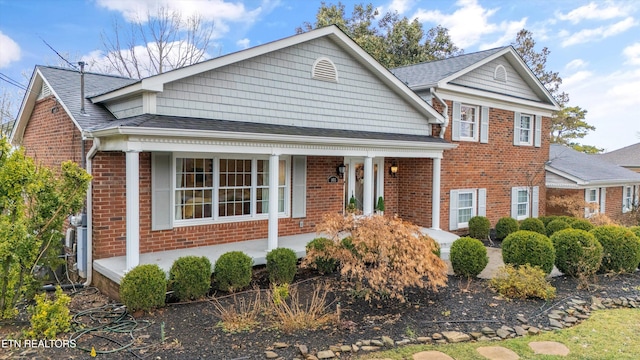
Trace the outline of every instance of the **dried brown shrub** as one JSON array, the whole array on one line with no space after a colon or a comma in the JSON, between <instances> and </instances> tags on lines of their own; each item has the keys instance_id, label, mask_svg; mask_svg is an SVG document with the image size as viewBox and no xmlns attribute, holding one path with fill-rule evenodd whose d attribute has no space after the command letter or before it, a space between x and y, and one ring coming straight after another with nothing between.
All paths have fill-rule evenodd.
<instances>
[{"instance_id":1,"label":"dried brown shrub","mask_svg":"<svg viewBox=\"0 0 640 360\"><path fill-rule=\"evenodd\" d=\"M338 261L341 275L346 279L354 283L356 288L368 290L365 295L366 299L388 297L404 301L403 289L410 287L428 288L434 291L439 287L447 285L446 263L434 254L437 244L432 239L421 233L420 228L396 217L387 217L379 215L360 217L349 214L345 217L339 214L326 214L322 223L316 229L337 245L330 248L330 255L326 251L311 249L303 262L303 267L313 263L317 257L325 257L330 256ZM342 246L341 242L347 235L350 239L350 246Z\"/></svg>"},{"instance_id":2,"label":"dried brown shrub","mask_svg":"<svg viewBox=\"0 0 640 360\"><path fill-rule=\"evenodd\" d=\"M221 328L224 332L231 333L247 332L256 328L260 323L259 319L263 306L263 302L261 299L261 290L255 290L253 299L248 296L233 296L233 302L225 306L217 299L212 299L211 302L215 307L216 315L219 319L217 326Z\"/></svg>"},{"instance_id":3,"label":"dried brown shrub","mask_svg":"<svg viewBox=\"0 0 640 360\"><path fill-rule=\"evenodd\" d=\"M328 310L333 304L327 301L327 296L330 292L327 284L316 284L310 296L306 301L301 300L297 286L291 286L288 298L284 299L276 293L274 289L270 290L271 294L270 296L271 300L268 304L268 309L275 317L274 324L277 328L286 333L292 333L299 330L315 330L325 325L337 322L338 318L337 314Z\"/></svg>"},{"instance_id":4,"label":"dried brown shrub","mask_svg":"<svg viewBox=\"0 0 640 360\"><path fill-rule=\"evenodd\" d=\"M585 209L589 208L592 212L598 210L598 204L586 202L583 196L576 194L575 195L561 196L551 196L548 201L548 206L560 210L563 215L567 215L578 218L585 218Z\"/></svg>"},{"instance_id":5,"label":"dried brown shrub","mask_svg":"<svg viewBox=\"0 0 640 360\"><path fill-rule=\"evenodd\" d=\"M619 225L618 223L606 215L604 214L598 213L588 218L588 219L594 226L613 225Z\"/></svg>"}]
</instances>

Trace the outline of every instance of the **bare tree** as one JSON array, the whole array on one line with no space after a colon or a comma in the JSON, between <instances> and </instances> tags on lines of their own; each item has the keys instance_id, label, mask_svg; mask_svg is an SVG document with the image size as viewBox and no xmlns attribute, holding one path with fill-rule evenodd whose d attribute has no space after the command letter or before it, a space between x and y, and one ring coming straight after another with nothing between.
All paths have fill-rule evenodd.
<instances>
[{"instance_id":1,"label":"bare tree","mask_svg":"<svg viewBox=\"0 0 640 360\"><path fill-rule=\"evenodd\" d=\"M100 70L133 78L139 78L162 73L169 70L193 64L206 59L213 33L213 23L203 21L201 17L197 15L184 18L181 13L160 7L155 15L149 12L144 20L139 19L131 24L129 28L122 27L116 20L113 24L113 34L109 36L103 32L101 36L106 62Z\"/></svg>"}]
</instances>

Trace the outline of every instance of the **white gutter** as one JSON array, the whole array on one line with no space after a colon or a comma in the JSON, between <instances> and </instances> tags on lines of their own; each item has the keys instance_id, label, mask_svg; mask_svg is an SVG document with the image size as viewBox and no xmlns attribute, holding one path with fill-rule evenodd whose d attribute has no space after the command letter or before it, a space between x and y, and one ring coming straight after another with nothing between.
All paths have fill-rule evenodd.
<instances>
[{"instance_id":1,"label":"white gutter","mask_svg":"<svg viewBox=\"0 0 640 360\"><path fill-rule=\"evenodd\" d=\"M86 270L87 268L86 280L83 286L90 286L92 281L92 233L92 187L93 179L89 184L87 191L87 200L86 198L87 208L87 255L86 259L87 263ZM92 158L96 153L100 145L100 139L94 136L93 140L93 144L86 156L86 171L92 176Z\"/></svg>"},{"instance_id":2,"label":"white gutter","mask_svg":"<svg viewBox=\"0 0 640 360\"><path fill-rule=\"evenodd\" d=\"M449 124L448 110L448 106L444 100L435 92L435 88L431 87L430 90L431 95L435 97L444 107L444 114L442 114L444 117L444 123L441 127L441 130L439 136L442 140L443 139L447 128Z\"/></svg>"}]
</instances>

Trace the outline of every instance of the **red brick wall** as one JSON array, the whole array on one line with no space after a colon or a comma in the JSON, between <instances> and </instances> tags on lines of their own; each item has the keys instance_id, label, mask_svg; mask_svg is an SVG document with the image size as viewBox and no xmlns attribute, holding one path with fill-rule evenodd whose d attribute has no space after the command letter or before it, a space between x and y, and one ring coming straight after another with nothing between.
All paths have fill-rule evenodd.
<instances>
[{"instance_id":1,"label":"red brick wall","mask_svg":"<svg viewBox=\"0 0 640 360\"><path fill-rule=\"evenodd\" d=\"M611 219L619 222L625 220L625 216L622 212L622 195L623 189L622 185L617 187L610 187L606 188L605 213ZM561 197L570 196L576 196L582 199L585 197L585 189L548 189L547 194L548 198L547 200L553 196ZM549 204L547 206L547 214L552 215L572 215L563 210L562 208L554 207Z\"/></svg>"},{"instance_id":2,"label":"red brick wall","mask_svg":"<svg viewBox=\"0 0 640 360\"><path fill-rule=\"evenodd\" d=\"M398 208L397 212L400 218L421 226L431 227L433 173L432 166L433 160L420 158L414 159L410 158L402 159L398 163L399 168L397 176L398 190Z\"/></svg>"},{"instance_id":3,"label":"red brick wall","mask_svg":"<svg viewBox=\"0 0 640 360\"><path fill-rule=\"evenodd\" d=\"M268 220L263 220L179 227L169 230L151 231L151 153L140 153L140 252L143 253L265 238L268 234ZM121 152L99 152L93 160L94 179L93 196L93 223L94 259L124 255L126 250L126 196L125 155ZM327 178L335 173L336 166L343 161L340 157L307 157L307 217L300 219L285 218L279 220L279 235L284 236L315 231L315 225L320 222L323 214L329 212L341 212L343 208L343 183L328 183ZM299 227L302 219L304 227Z\"/></svg>"},{"instance_id":4,"label":"red brick wall","mask_svg":"<svg viewBox=\"0 0 640 360\"><path fill-rule=\"evenodd\" d=\"M568 213L565 208L556 206L553 205L549 200L554 197L575 197L584 200L585 196L584 189L557 189L551 188L547 190L546 215L556 215L560 216L565 215L572 215Z\"/></svg>"},{"instance_id":5,"label":"red brick wall","mask_svg":"<svg viewBox=\"0 0 640 360\"><path fill-rule=\"evenodd\" d=\"M548 160L549 148L550 118L544 117L542 127L542 144L540 148L532 146L513 146L514 112L490 107L489 114L489 142L485 144L479 142L451 141L451 125L446 130L445 139L459 146L456 149L445 151L442 162L441 177L441 229L449 229L449 218L450 190L472 188L487 188L487 216L494 227L500 217L511 216L511 188L517 186L539 186L539 217L545 214L546 200L544 163ZM449 118L452 118L452 101L447 101L449 108ZM468 229L461 229L456 233L465 234Z\"/></svg>"},{"instance_id":6,"label":"red brick wall","mask_svg":"<svg viewBox=\"0 0 640 360\"><path fill-rule=\"evenodd\" d=\"M82 163L82 140L81 133L72 121L61 105L57 103L52 95L36 102L30 119L24 133L23 140L21 145L25 148L27 155L33 157L38 164L51 168L54 171L59 171L62 162L68 160L72 160L80 164ZM90 143L86 145L87 152L91 145ZM51 111L57 108L57 111Z\"/></svg>"}]
</instances>

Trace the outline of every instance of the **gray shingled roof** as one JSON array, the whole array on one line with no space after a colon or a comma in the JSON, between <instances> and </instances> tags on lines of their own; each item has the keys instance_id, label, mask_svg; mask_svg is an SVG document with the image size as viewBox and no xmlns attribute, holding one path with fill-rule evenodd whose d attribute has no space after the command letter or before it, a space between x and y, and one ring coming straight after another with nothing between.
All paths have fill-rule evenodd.
<instances>
[{"instance_id":1,"label":"gray shingled roof","mask_svg":"<svg viewBox=\"0 0 640 360\"><path fill-rule=\"evenodd\" d=\"M128 118L113 121L99 130L122 127L152 128L159 129L194 130L266 134L344 138L352 138L378 140L411 141L448 144L448 142L438 137L430 136L400 134L321 128L302 127L222 120L144 114Z\"/></svg>"},{"instance_id":2,"label":"gray shingled roof","mask_svg":"<svg viewBox=\"0 0 640 360\"><path fill-rule=\"evenodd\" d=\"M441 80L468 67L473 65L482 60L506 48L506 47L496 48L435 61L427 62L391 69L390 70L393 74L410 87L421 86L432 86Z\"/></svg>"},{"instance_id":3,"label":"gray shingled roof","mask_svg":"<svg viewBox=\"0 0 640 360\"><path fill-rule=\"evenodd\" d=\"M548 167L552 168L577 178L585 182L596 184L617 183L627 182L632 183L640 183L640 174L634 172L604 160L597 155L591 155L579 152L563 145L551 144L550 150Z\"/></svg>"},{"instance_id":4,"label":"gray shingled roof","mask_svg":"<svg viewBox=\"0 0 640 360\"><path fill-rule=\"evenodd\" d=\"M93 104L87 98L94 94L118 89L136 82L137 80L109 75L90 73L85 73L85 97L84 102L86 115L81 114L80 91L80 75L79 71L68 69L46 66L37 66L37 68L59 98L59 99L69 110L72 116L78 123L83 130L90 130L97 127L104 126L108 124L115 119L113 115L102 106Z\"/></svg>"},{"instance_id":5,"label":"gray shingled roof","mask_svg":"<svg viewBox=\"0 0 640 360\"><path fill-rule=\"evenodd\" d=\"M621 166L630 167L640 167L640 142L617 150L602 154L598 155L601 158L607 161Z\"/></svg>"}]
</instances>

